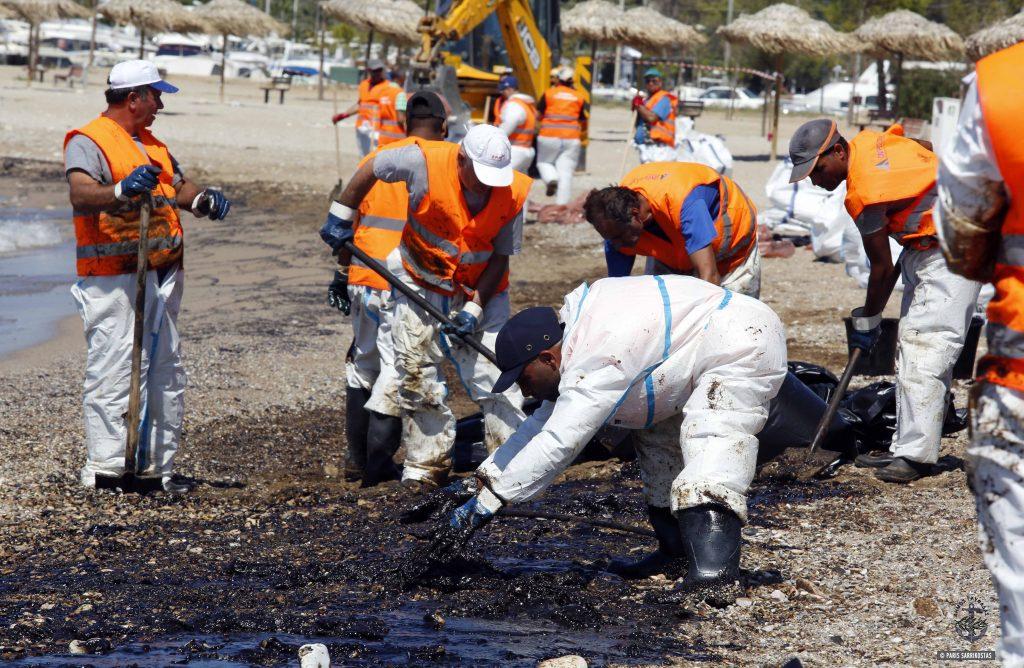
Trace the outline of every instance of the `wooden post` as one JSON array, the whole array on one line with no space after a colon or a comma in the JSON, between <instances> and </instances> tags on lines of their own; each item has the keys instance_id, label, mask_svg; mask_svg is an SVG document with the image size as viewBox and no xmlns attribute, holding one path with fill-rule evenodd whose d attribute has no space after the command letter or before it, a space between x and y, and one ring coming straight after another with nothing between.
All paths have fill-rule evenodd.
<instances>
[{"instance_id":1,"label":"wooden post","mask_svg":"<svg viewBox=\"0 0 1024 668\"><path fill-rule=\"evenodd\" d=\"M368 35L368 39L366 49L365 58L365 62L367 66L370 59L371 49L373 41L374 35L374 30L375 29L371 28Z\"/></svg>"},{"instance_id":2,"label":"wooden post","mask_svg":"<svg viewBox=\"0 0 1024 668\"><path fill-rule=\"evenodd\" d=\"M318 83L318 100L324 100L324 81L323 74L325 58L325 47L324 22L319 2L316 7L316 14L319 36L319 58Z\"/></svg>"},{"instance_id":3,"label":"wooden post","mask_svg":"<svg viewBox=\"0 0 1024 668\"><path fill-rule=\"evenodd\" d=\"M139 59L144 59L145 57L144 49L145 37L145 28L140 25L140 36L139 55Z\"/></svg>"},{"instance_id":4,"label":"wooden post","mask_svg":"<svg viewBox=\"0 0 1024 668\"><path fill-rule=\"evenodd\" d=\"M884 59L877 57L876 64L878 89L877 94L877 103L878 111L883 113L887 111L887 93L886 78L884 66Z\"/></svg>"},{"instance_id":5,"label":"wooden post","mask_svg":"<svg viewBox=\"0 0 1024 668\"><path fill-rule=\"evenodd\" d=\"M775 98L773 104L772 135L770 154L770 161L774 162L777 158L778 131L780 111L780 101L782 89L782 55L777 58L776 64L777 66L775 76Z\"/></svg>"},{"instance_id":6,"label":"wooden post","mask_svg":"<svg viewBox=\"0 0 1024 668\"><path fill-rule=\"evenodd\" d=\"M901 107L902 89L902 74L903 54L898 52L895 56L895 72L893 76L893 81L895 89L893 108L893 114L894 120L902 111Z\"/></svg>"},{"instance_id":7,"label":"wooden post","mask_svg":"<svg viewBox=\"0 0 1024 668\"><path fill-rule=\"evenodd\" d=\"M222 104L224 101L225 80L226 74L226 59L228 43L228 33L222 33L222 69L220 75L220 80L219 99Z\"/></svg>"}]
</instances>

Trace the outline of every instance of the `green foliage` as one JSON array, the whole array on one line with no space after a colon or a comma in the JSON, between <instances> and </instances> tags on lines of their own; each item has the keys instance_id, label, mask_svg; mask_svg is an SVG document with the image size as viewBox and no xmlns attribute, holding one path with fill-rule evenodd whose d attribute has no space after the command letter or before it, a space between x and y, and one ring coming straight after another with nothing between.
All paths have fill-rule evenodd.
<instances>
[{"instance_id":1,"label":"green foliage","mask_svg":"<svg viewBox=\"0 0 1024 668\"><path fill-rule=\"evenodd\" d=\"M961 74L957 72L919 69L903 71L898 96L898 104L897 115L906 117L930 119L932 112L932 102L934 97L959 97L959 91Z\"/></svg>"}]
</instances>

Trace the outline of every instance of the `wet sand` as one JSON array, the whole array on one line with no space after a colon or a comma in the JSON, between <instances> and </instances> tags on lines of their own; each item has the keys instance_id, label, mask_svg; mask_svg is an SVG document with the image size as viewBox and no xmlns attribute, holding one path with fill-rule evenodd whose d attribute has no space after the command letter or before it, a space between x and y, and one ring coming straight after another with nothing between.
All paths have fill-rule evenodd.
<instances>
[{"instance_id":1,"label":"wet sand","mask_svg":"<svg viewBox=\"0 0 1024 668\"><path fill-rule=\"evenodd\" d=\"M186 295L180 323L189 385L179 469L201 482L191 499L117 497L83 490L75 483L83 454L80 397L84 345L79 324L68 320L46 345L0 361L0 660L9 661L65 652L73 639L101 638L142 665L166 665L166 654L147 655L144 645L184 659L293 666L299 640L328 641L337 661L349 664L420 663L531 665L539 658L575 652L598 664L717 663L776 666L795 655L810 665L929 665L945 649L990 649L995 645L996 601L975 544L974 506L956 457L962 456L966 436L944 440L950 471L905 487L883 486L863 471L846 467L835 480L809 487L794 481L785 462L766 465L751 498L739 600L692 604L671 596L672 581L623 582L597 571L606 558L651 547L645 539L603 530L523 519L497 520L472 543L477 552L460 571L405 592L386 577L416 543L394 519L409 500L392 484L364 491L338 479L344 456L344 353L351 333L347 321L324 304L332 263L316 237L336 175L330 100L316 101L315 91L292 90L285 105L262 105L256 85L233 84L222 106L210 81L179 80L183 90L154 128L191 176L222 185L236 203L227 222L186 219ZM0 142L4 175L60 192L60 138L102 108L98 86L84 93L25 87L14 68L0 68ZM764 262L764 296L786 323L791 358L823 363L838 373L845 358L840 318L863 297L840 266L814 262L800 249L793 258ZM565 292L604 273L597 235L588 226L528 226L522 255L513 261L513 306L557 305ZM637 468L612 461L575 466L534 508L643 523ZM754 113L729 122L711 112L697 121L701 130L725 134L737 161L734 177L760 206L770 166ZM628 116L624 108L596 107L589 173L576 181L577 192L616 180ZM952 632L957 606L971 595L988 606L988 634L972 646ZM343 134L343 164L354 166L352 135ZM439 631L422 620L435 610L448 621ZM463 396L455 398L460 415L473 410ZM786 117L784 137L803 119Z\"/></svg>"}]
</instances>

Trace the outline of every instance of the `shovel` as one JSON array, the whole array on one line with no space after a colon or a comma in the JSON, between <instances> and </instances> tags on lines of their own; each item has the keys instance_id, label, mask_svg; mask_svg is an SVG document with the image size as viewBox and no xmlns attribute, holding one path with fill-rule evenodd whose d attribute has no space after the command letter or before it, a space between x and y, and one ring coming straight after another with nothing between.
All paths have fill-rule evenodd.
<instances>
[{"instance_id":1,"label":"shovel","mask_svg":"<svg viewBox=\"0 0 1024 668\"><path fill-rule=\"evenodd\" d=\"M830 466L831 462L825 464L813 463L815 453L823 441L827 433L841 401L853 376L855 367L863 351L859 348L854 348L850 355L849 360L836 388L828 404L827 409L819 423L813 439L804 460L806 467L797 477L802 481L807 481L818 476L822 471Z\"/></svg>"},{"instance_id":2,"label":"shovel","mask_svg":"<svg viewBox=\"0 0 1024 668\"><path fill-rule=\"evenodd\" d=\"M126 437L124 471L120 476L113 476L98 474L96 480L96 489L116 489L124 492L144 493L161 489L162 481L160 477L139 477L137 464L141 411L141 371L146 292L146 280L148 269L148 230L152 208L151 195L147 193L142 196L140 215L134 322L134 328L128 410L124 417L126 424Z\"/></svg>"},{"instance_id":3,"label":"shovel","mask_svg":"<svg viewBox=\"0 0 1024 668\"><path fill-rule=\"evenodd\" d=\"M453 328L459 327L448 316L427 301L414 290L404 283L377 260L370 256L351 242L345 242L344 247L363 263L383 278L395 289L404 295L438 321ZM492 351L481 343L476 337L469 335L460 335L463 341L487 359L496 366L498 365L496 357Z\"/></svg>"},{"instance_id":4,"label":"shovel","mask_svg":"<svg viewBox=\"0 0 1024 668\"><path fill-rule=\"evenodd\" d=\"M329 201L334 202L340 195L343 190L342 165L339 130L337 124L333 124L335 143L338 180L331 192ZM332 86L333 94L333 111L336 116L338 112L337 88L336 84Z\"/></svg>"}]
</instances>

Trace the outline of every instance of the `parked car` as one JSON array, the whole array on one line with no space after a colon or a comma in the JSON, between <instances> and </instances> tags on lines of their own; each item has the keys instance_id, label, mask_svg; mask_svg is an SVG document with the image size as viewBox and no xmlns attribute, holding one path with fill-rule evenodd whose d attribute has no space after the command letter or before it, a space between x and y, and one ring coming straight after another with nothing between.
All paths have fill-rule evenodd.
<instances>
[{"instance_id":1,"label":"parked car","mask_svg":"<svg viewBox=\"0 0 1024 668\"><path fill-rule=\"evenodd\" d=\"M700 97L706 107L713 108L726 108L730 105L737 109L760 109L763 105L763 99L753 92L745 88L731 88L727 86L713 86L705 91Z\"/></svg>"}]
</instances>

